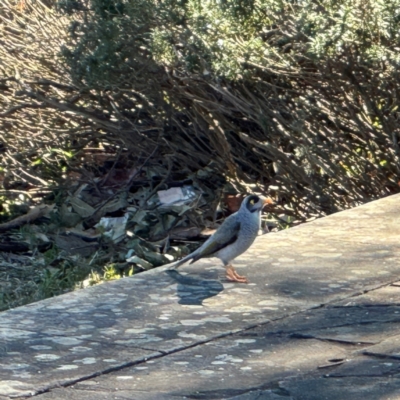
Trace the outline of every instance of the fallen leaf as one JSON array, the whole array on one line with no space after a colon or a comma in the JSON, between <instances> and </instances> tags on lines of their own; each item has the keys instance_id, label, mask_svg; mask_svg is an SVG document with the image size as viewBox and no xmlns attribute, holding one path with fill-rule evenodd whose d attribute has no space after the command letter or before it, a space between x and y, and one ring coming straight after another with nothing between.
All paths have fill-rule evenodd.
<instances>
[{"instance_id":1,"label":"fallen leaf","mask_svg":"<svg viewBox=\"0 0 400 400\"><path fill-rule=\"evenodd\" d=\"M78 214L83 218L87 218L95 213L95 209L93 207L86 203L82 200L76 197L74 197L69 199L69 203L70 203L74 211Z\"/></svg>"}]
</instances>

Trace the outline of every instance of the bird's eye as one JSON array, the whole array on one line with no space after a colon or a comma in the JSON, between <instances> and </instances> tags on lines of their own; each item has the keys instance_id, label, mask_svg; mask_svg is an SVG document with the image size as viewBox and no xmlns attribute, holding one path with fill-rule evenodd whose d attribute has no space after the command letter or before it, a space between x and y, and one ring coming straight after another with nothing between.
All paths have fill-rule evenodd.
<instances>
[{"instance_id":1,"label":"bird's eye","mask_svg":"<svg viewBox=\"0 0 400 400\"><path fill-rule=\"evenodd\" d=\"M253 199L251 199L250 202L251 205L254 205L255 204L255 200Z\"/></svg>"}]
</instances>

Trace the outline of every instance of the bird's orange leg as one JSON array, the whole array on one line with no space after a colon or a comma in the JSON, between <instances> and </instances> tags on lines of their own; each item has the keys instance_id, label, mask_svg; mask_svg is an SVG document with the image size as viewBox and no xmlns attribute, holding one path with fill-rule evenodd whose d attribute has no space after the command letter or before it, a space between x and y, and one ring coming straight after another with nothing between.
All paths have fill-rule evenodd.
<instances>
[{"instance_id":1,"label":"bird's orange leg","mask_svg":"<svg viewBox=\"0 0 400 400\"><path fill-rule=\"evenodd\" d=\"M231 264L229 264L225 266L226 268L226 278L230 281L241 283L248 283L247 277L239 275Z\"/></svg>"}]
</instances>

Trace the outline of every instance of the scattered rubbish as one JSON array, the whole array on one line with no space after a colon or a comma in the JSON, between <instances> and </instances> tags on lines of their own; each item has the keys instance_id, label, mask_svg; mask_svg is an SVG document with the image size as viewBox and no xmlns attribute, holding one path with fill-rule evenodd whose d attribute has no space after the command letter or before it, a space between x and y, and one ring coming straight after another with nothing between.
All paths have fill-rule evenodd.
<instances>
[{"instance_id":1,"label":"scattered rubbish","mask_svg":"<svg viewBox=\"0 0 400 400\"><path fill-rule=\"evenodd\" d=\"M125 235L126 225L130 215L129 213L125 213L123 217L116 217L112 218L108 217L103 217L98 224L95 225L96 228L104 228L104 235L109 237L116 243L117 243L124 239Z\"/></svg>"},{"instance_id":2,"label":"scattered rubbish","mask_svg":"<svg viewBox=\"0 0 400 400\"><path fill-rule=\"evenodd\" d=\"M170 204L178 205L182 205L186 203L195 199L197 195L192 186L187 185L182 187L174 187L167 190L161 190L157 192L161 205L172 205Z\"/></svg>"}]
</instances>

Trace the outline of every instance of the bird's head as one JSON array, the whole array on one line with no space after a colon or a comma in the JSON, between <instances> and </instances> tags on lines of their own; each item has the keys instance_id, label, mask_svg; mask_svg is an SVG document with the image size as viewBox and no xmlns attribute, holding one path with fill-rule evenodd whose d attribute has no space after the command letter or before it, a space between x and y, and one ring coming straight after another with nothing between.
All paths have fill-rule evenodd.
<instances>
[{"instance_id":1,"label":"bird's head","mask_svg":"<svg viewBox=\"0 0 400 400\"><path fill-rule=\"evenodd\" d=\"M249 211L252 213L259 211L267 204L271 204L274 202L269 198L267 198L263 196L254 195L250 195L245 198L242 203L241 208L241 209Z\"/></svg>"}]
</instances>

